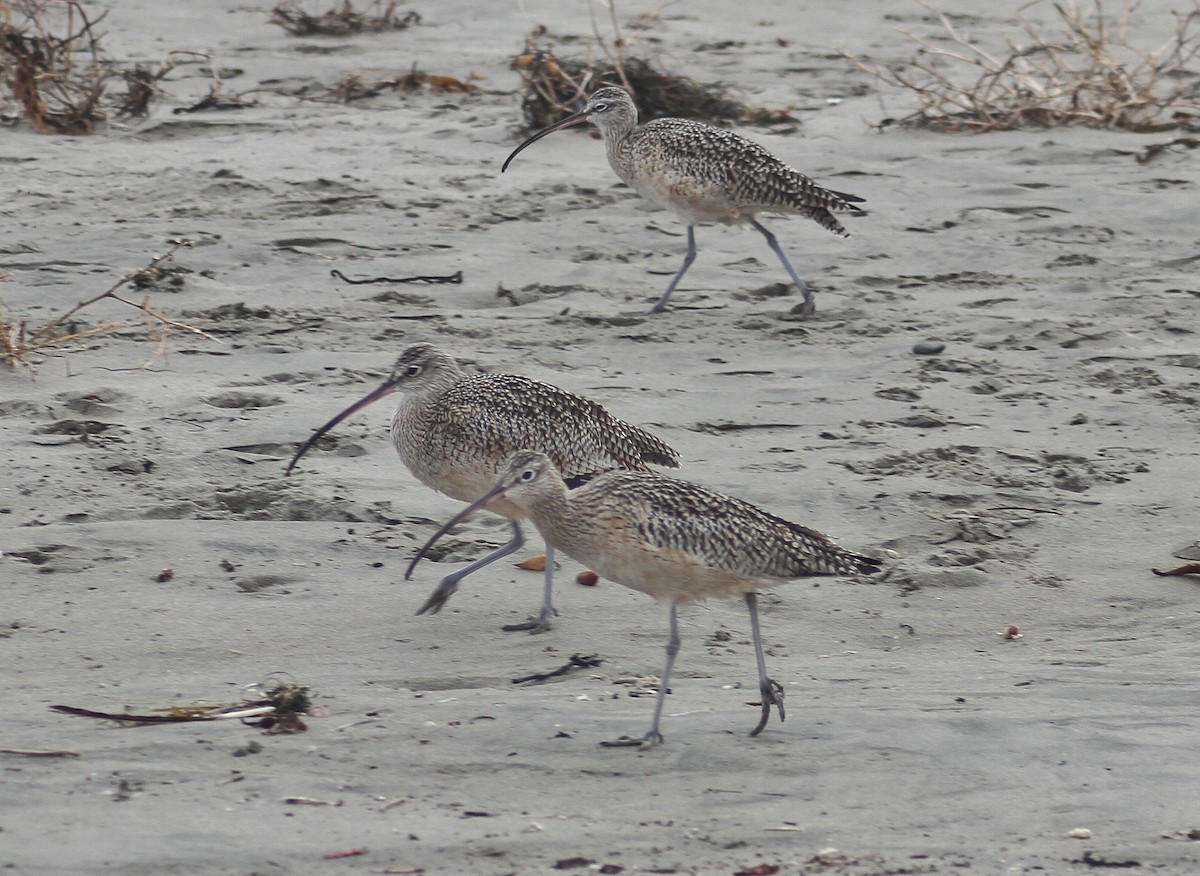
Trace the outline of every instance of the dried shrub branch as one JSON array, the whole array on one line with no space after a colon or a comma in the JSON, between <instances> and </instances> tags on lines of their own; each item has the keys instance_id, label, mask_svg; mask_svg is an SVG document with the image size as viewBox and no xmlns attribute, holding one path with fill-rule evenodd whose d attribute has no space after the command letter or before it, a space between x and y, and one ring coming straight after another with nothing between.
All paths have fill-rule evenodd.
<instances>
[{"instance_id":1,"label":"dried shrub branch","mask_svg":"<svg viewBox=\"0 0 1200 876\"><path fill-rule=\"evenodd\" d=\"M1034 0L1021 6L1016 15L1022 32L1006 36L1004 51L989 53L960 31L944 12L924 0L921 4L936 15L944 30L939 40L900 30L918 46L907 71L868 64L843 51L860 68L890 85L909 91L919 99L922 108L898 123L952 132L974 132L1072 125L1146 132L1193 126L1200 117L1196 73L1190 66L1200 52L1200 4L1187 13L1171 12L1176 20L1171 37L1155 48L1138 48L1131 43L1130 26L1141 0L1126 0L1115 18L1106 14L1102 0L1093 0L1087 12L1072 0L1052 3L1062 32L1050 35L1028 18L1027 10L1046 1Z\"/></svg>"},{"instance_id":2,"label":"dried shrub branch","mask_svg":"<svg viewBox=\"0 0 1200 876\"><path fill-rule=\"evenodd\" d=\"M247 99L246 95L257 92L279 93L274 89L258 88L228 95L224 91L225 82L222 78L220 70L211 54L190 52L189 54L197 55L204 58L208 61L210 73L209 91L207 95L195 103L185 107L177 107L172 110L172 114L185 114L202 111L215 110L238 110L257 106L257 100Z\"/></svg>"},{"instance_id":3,"label":"dried shrub branch","mask_svg":"<svg viewBox=\"0 0 1200 876\"><path fill-rule=\"evenodd\" d=\"M390 30L405 29L420 22L420 14L410 10L402 15L396 11L403 0L375 0L373 14L365 14L355 10L349 0L345 0L340 7L334 7L319 16L306 13L295 0L276 5L269 20L295 35L302 36L322 35L341 36L363 32L380 32Z\"/></svg>"},{"instance_id":4,"label":"dried shrub branch","mask_svg":"<svg viewBox=\"0 0 1200 876\"><path fill-rule=\"evenodd\" d=\"M58 22L63 28L63 36L53 32L51 22L55 17L46 3L35 0L0 3L0 60L3 64L4 83L31 126L37 131L70 134L89 133L107 117L100 105L109 75L100 61L99 38L93 28L105 18L102 12L93 22L78 3L71 0L60 5L65 9L65 20ZM81 52L90 57L91 64L77 66L75 56Z\"/></svg>"},{"instance_id":5,"label":"dried shrub branch","mask_svg":"<svg viewBox=\"0 0 1200 876\"><path fill-rule=\"evenodd\" d=\"M0 312L0 361L11 368L21 365L33 370L43 361L39 356L48 350L67 348L87 338L119 332L132 326L128 321L111 321L84 328L77 327L76 317L82 310L105 300L113 300L140 310L148 329L148 337L156 343L156 351L147 364L162 354L171 328L177 328L210 340L216 340L203 330L168 317L152 308L148 295L138 302L118 294L125 286L142 287L162 277L162 263L172 261L179 248L192 246L190 240L175 241L166 253L155 256L144 266L122 277L102 293L79 302L40 327L30 327L27 320L22 319L14 323Z\"/></svg>"},{"instance_id":6,"label":"dried shrub branch","mask_svg":"<svg viewBox=\"0 0 1200 876\"><path fill-rule=\"evenodd\" d=\"M158 84L175 66L170 58L156 69L141 64L125 70L104 59L100 46L102 36L96 29L107 13L90 18L78 0L0 0L0 99L7 98L19 109L12 123L22 118L37 132L73 135L88 134L107 121L111 113L122 118L147 115L151 100L162 92ZM109 95L111 81L122 80L125 84L125 94Z\"/></svg>"},{"instance_id":7,"label":"dried shrub branch","mask_svg":"<svg viewBox=\"0 0 1200 876\"><path fill-rule=\"evenodd\" d=\"M116 113L121 118L146 117L152 100L162 95L163 91L159 84L175 67L174 56L182 53L172 52L168 58L155 70L139 63L132 68L121 71L120 75L126 86L126 93L118 99L116 105ZM189 52L181 54L194 54Z\"/></svg>"}]
</instances>

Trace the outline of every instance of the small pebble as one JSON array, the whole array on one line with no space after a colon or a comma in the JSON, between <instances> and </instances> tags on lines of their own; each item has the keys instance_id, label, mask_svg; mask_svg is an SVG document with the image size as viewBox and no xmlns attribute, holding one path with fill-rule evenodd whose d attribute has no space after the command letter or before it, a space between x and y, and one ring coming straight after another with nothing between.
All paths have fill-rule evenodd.
<instances>
[{"instance_id":1,"label":"small pebble","mask_svg":"<svg viewBox=\"0 0 1200 876\"><path fill-rule=\"evenodd\" d=\"M586 570L579 573L576 578L577 584L584 586L596 586L598 582L598 575L594 571Z\"/></svg>"},{"instance_id":2,"label":"small pebble","mask_svg":"<svg viewBox=\"0 0 1200 876\"><path fill-rule=\"evenodd\" d=\"M913 345L912 352L917 355L936 355L942 353L945 348L945 344L938 341L926 340Z\"/></svg>"},{"instance_id":3,"label":"small pebble","mask_svg":"<svg viewBox=\"0 0 1200 876\"><path fill-rule=\"evenodd\" d=\"M1066 832L1066 837L1076 839L1091 839L1093 836L1092 830L1085 828L1076 828Z\"/></svg>"}]
</instances>

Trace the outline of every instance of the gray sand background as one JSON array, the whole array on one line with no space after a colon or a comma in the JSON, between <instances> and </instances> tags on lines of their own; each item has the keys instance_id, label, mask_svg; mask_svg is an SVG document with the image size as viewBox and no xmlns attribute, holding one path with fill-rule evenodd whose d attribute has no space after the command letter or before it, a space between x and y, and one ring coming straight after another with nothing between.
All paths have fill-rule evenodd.
<instances>
[{"instance_id":1,"label":"gray sand background","mask_svg":"<svg viewBox=\"0 0 1200 876\"><path fill-rule=\"evenodd\" d=\"M913 108L834 51L894 64L912 53L896 26L933 33L931 15L914 2L776 4L711 0L667 5L626 37L673 72L734 83L756 105L791 107L798 124L743 131L825 185L866 197L870 211L842 241L802 218L766 220L818 294L814 319L789 317L800 298L754 230L700 227L698 259L665 315L630 317L659 294L684 253L683 226L619 184L587 131L558 133L526 151L502 177L498 165L521 138L517 76L507 66L531 28L544 23L561 54L584 51L591 29L583 3L414 3L423 23L402 33L299 40L267 22L267 7L203 0L175 3L111 3L105 44L117 59L155 61L175 48L211 53L230 89L328 87L347 73L481 75L478 95L393 94L351 107L263 92L250 110L175 115L209 90L202 63L180 65L148 120L74 140L6 130L0 138L0 298L7 313L42 322L188 237L182 286L152 292L155 308L211 332L220 344L174 332L160 358L140 326L0 377L0 690L0 748L74 750L74 759L0 755L0 863L9 874L608 873L1076 873L1120 863L1124 872L1194 873L1200 865L1200 762L1196 757L1199 580L1152 576L1200 534L1197 154L1172 150L1143 165L1135 154L1174 135L1054 129L959 137L869 127ZM661 747L648 753L600 748L598 741L645 730L666 634L666 609L609 582L579 588L571 561L559 572L557 625L543 636L499 632L537 607L541 576L500 564L468 580L441 615L413 617L444 571L507 538L502 522L481 514L452 538L448 556L401 580L408 557L459 505L417 484L389 446L386 402L346 423L288 479L282 469L300 439L380 380L400 348L432 340L470 364L550 380L664 436L685 459L680 474L830 533L847 546L898 555L876 582L781 585L762 596L769 669L788 691L788 720L748 740L757 715L753 653L740 601L689 609ZM302 734L270 736L232 722L130 728L49 711L57 703L114 711L244 699L246 686L280 671L310 688L323 709ZM462 273L462 286L344 286L329 270L359 277ZM998 45L1016 6L1001 2L968 19L973 35ZM510 679L559 667L574 653L600 655L599 668L528 686ZM1165 37L1167 2L1145 2L1134 31ZM116 304L85 313L89 320L129 318ZM947 344L938 357L911 353L926 338ZM621 3L623 22L653 9Z\"/></svg>"}]
</instances>

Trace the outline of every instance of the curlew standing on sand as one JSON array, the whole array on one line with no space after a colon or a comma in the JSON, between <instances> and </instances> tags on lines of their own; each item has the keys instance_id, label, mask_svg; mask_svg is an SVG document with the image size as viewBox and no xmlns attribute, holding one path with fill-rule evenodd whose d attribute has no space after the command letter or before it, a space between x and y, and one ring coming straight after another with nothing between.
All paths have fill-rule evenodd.
<instances>
[{"instance_id":1,"label":"curlew standing on sand","mask_svg":"<svg viewBox=\"0 0 1200 876\"><path fill-rule=\"evenodd\" d=\"M323 434L357 411L394 391L404 393L391 420L391 437L402 462L419 481L446 496L472 503L489 490L506 459L517 450L533 449L545 453L573 484L613 468L643 470L650 464L677 468L679 455L658 437L612 416L600 404L539 381L511 374L466 374L452 357L430 343L416 343L403 350L389 376L379 387L320 427L298 450L286 468L287 474ZM526 516L519 506L501 500L492 502L489 509L511 520L512 539L496 551L445 577L417 614L438 612L466 576L520 549L525 539L518 522ZM547 542L543 605L538 615L525 623L506 626L506 630L544 631L551 627L554 548Z\"/></svg>"},{"instance_id":2,"label":"curlew standing on sand","mask_svg":"<svg viewBox=\"0 0 1200 876\"><path fill-rule=\"evenodd\" d=\"M605 87L596 91L579 111L539 131L520 144L503 163L502 173L521 150L558 129L590 121L601 129L610 165L621 180L658 206L673 211L687 226L687 252L682 265L657 303L647 313L660 312L696 256L694 226L700 222L748 223L762 234L804 296L803 314L814 312L813 293L794 268L772 233L755 218L761 211L805 215L840 237L850 236L832 212L863 212L853 204L864 203L864 198L825 189L772 155L765 148L732 132L691 120L663 117L639 126L637 109L629 93L618 87Z\"/></svg>"},{"instance_id":3,"label":"curlew standing on sand","mask_svg":"<svg viewBox=\"0 0 1200 876\"><path fill-rule=\"evenodd\" d=\"M762 715L750 736L756 736L766 727L773 704L784 721L783 689L767 675L757 613L756 590L772 582L814 576L845 576L879 571L880 561L845 550L823 534L775 516L748 503L690 483L650 472L612 470L569 492L549 457L535 451L520 451L507 460L493 487L441 528L417 554L406 573L407 579L426 549L471 512L500 503L515 506L534 523L547 542L611 580L668 603L670 630L652 725L642 739L623 738L605 745L653 746L663 741L659 726L674 661L680 646L676 607L711 597L742 595L748 607L758 668Z\"/></svg>"}]
</instances>

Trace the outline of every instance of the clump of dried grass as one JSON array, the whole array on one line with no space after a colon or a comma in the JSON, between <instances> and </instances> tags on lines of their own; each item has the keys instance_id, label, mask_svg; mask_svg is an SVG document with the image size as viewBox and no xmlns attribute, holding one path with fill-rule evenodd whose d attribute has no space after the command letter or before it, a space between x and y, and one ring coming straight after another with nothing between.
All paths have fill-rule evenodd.
<instances>
[{"instance_id":1,"label":"clump of dried grass","mask_svg":"<svg viewBox=\"0 0 1200 876\"><path fill-rule=\"evenodd\" d=\"M414 11L409 11L401 15L397 10L403 0L375 0L373 12L369 14L356 11L348 0L322 14L314 15L305 12L295 0L276 5L272 11L271 22L298 36L324 35L329 36L342 36L363 32L378 32L390 30L405 29L420 22L420 15Z\"/></svg>"},{"instance_id":2,"label":"clump of dried grass","mask_svg":"<svg viewBox=\"0 0 1200 876\"><path fill-rule=\"evenodd\" d=\"M43 360L42 356L49 351L66 349L88 338L117 333L132 326L129 321L109 321L85 327L79 325L78 315L82 310L105 300L113 300L139 310L147 327L147 336L157 347L147 365L163 354L171 328L178 328L211 340L212 336L197 328L170 318L150 307L148 295L139 303L117 293L126 286L141 288L156 283L168 270L161 264L171 261L179 248L192 245L190 241L176 241L166 253L153 257L148 264L122 277L103 293L82 301L38 327L30 326L26 319L12 321L0 311L0 362L11 368L22 366L34 370Z\"/></svg>"},{"instance_id":3,"label":"clump of dried grass","mask_svg":"<svg viewBox=\"0 0 1200 876\"><path fill-rule=\"evenodd\" d=\"M169 60L156 71L142 65L124 71L103 59L96 27L106 17L104 12L92 19L77 0L0 0L0 99L7 97L16 105L18 114L12 119L24 118L35 131L73 135L91 133L114 112L118 117L145 116L151 99L159 92L158 83L174 66ZM113 79L122 79L126 85L125 95L109 96L109 85Z\"/></svg>"},{"instance_id":4,"label":"clump of dried grass","mask_svg":"<svg viewBox=\"0 0 1200 876\"><path fill-rule=\"evenodd\" d=\"M1027 11L1045 0L1023 4L1015 14L1022 32L1006 36L1004 51L987 52L956 27L946 13L923 0L921 4L935 14L945 31L939 40L900 30L918 45L907 72L868 64L844 52L855 64L885 82L915 94L922 107L898 124L952 132L974 132L1071 125L1148 132L1197 125L1200 113L1195 70L1189 68L1200 52L1200 4L1187 13L1176 13L1172 36L1155 48L1140 48L1132 44L1130 26L1139 10L1140 0L1125 0L1118 15L1108 16L1101 0L1093 0L1088 11L1071 0L1053 4L1062 32L1050 35L1028 18Z\"/></svg>"},{"instance_id":5,"label":"clump of dried grass","mask_svg":"<svg viewBox=\"0 0 1200 876\"><path fill-rule=\"evenodd\" d=\"M551 48L538 45L537 40L545 35L545 28L540 28L527 37L525 49L515 57L510 66L521 78L523 90L522 110L528 128L542 128L577 110L591 93L602 86L611 85L622 87L630 93L638 107L642 122L664 117L684 117L719 124L739 123L768 124L792 120L786 110L770 110L751 106L733 96L732 90L721 84L703 84L691 78L662 71L652 61L628 54L629 43L621 34L613 2L607 2L612 36L607 38L601 34L592 3L593 43L583 59L559 59Z\"/></svg>"}]
</instances>

